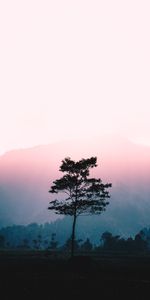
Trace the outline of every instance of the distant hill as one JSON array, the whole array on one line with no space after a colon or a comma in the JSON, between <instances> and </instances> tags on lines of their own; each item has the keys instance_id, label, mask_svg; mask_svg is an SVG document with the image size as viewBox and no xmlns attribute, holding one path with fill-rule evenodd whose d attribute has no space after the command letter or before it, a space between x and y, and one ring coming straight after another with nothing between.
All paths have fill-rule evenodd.
<instances>
[{"instance_id":1,"label":"distant hill","mask_svg":"<svg viewBox=\"0 0 150 300\"><path fill-rule=\"evenodd\" d=\"M54 221L57 217L54 213L50 213L47 209L51 196L48 192L49 188L53 181L60 176L59 167L63 158L68 156L74 159L79 159L94 156L98 156L98 167L92 171L92 175L100 178L105 182L111 182L113 185L110 191L111 195L110 204L105 212L99 217L94 217L86 218L82 225L82 229L88 221L88 229L91 233L98 228L102 227L124 235L135 234L142 228L150 225L149 217L150 213L150 147L140 146L118 136L106 136L93 141L77 141L56 143L49 145L39 146L29 149L16 150L8 152L0 157L0 226L16 224L28 224L34 222L42 223Z\"/></svg>"}]
</instances>

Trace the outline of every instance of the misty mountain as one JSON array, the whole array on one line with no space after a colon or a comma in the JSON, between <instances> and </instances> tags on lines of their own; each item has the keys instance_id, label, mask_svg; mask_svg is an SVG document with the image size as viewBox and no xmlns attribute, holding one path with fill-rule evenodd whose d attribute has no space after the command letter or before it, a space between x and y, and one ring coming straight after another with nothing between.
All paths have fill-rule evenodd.
<instances>
[{"instance_id":1,"label":"misty mountain","mask_svg":"<svg viewBox=\"0 0 150 300\"><path fill-rule=\"evenodd\" d=\"M115 136L106 136L93 141L85 141L63 142L49 145L39 146L33 148L10 151L0 157L0 226L5 226L15 224L28 224L33 222L42 223L55 221L59 216L47 210L49 201L53 198L48 192L53 180L61 176L59 167L63 158L68 156L74 159L79 159L94 156L98 156L98 167L91 171L91 176L100 177L104 183L108 182L112 183L110 204L104 213L99 216L81 217L78 222L82 232L86 232L88 227L88 232L87 236L91 237L94 232L110 230L113 233L120 234L125 236L134 235L142 228L150 225L149 217L150 215L150 148L135 144L125 139ZM77 225L78 234L80 235L80 230Z\"/></svg>"}]
</instances>

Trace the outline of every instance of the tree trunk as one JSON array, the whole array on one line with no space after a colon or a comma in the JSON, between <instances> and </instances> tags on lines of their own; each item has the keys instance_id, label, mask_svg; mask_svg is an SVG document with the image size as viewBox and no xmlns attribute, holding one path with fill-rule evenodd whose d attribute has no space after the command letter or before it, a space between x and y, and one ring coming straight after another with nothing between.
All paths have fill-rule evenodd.
<instances>
[{"instance_id":1,"label":"tree trunk","mask_svg":"<svg viewBox=\"0 0 150 300\"><path fill-rule=\"evenodd\" d=\"M77 218L75 214L74 216L72 228L72 232L71 247L71 258L74 257L74 250L75 242L74 244L75 240L75 233L76 219Z\"/></svg>"}]
</instances>

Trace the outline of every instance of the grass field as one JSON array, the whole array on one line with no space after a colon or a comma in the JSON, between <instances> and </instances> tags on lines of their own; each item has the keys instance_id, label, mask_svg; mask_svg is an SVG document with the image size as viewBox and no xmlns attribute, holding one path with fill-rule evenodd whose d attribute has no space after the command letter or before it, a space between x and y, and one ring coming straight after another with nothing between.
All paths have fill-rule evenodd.
<instances>
[{"instance_id":1,"label":"grass field","mask_svg":"<svg viewBox=\"0 0 150 300\"><path fill-rule=\"evenodd\" d=\"M11 251L7 252L2 251L0 254L0 291L2 300L9 299L62 299L121 299L140 299L142 300L149 299L150 295L150 255L122 255L116 254L98 255L94 257L86 256L76 256L73 261L67 258L52 256L45 252L25 251Z\"/></svg>"}]
</instances>

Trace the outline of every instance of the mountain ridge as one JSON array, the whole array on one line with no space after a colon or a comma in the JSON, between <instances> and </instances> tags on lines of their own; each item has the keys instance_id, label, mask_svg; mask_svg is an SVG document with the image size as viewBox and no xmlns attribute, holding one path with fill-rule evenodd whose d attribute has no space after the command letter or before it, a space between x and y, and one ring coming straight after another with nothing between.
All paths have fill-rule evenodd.
<instances>
[{"instance_id":1,"label":"mountain ridge","mask_svg":"<svg viewBox=\"0 0 150 300\"><path fill-rule=\"evenodd\" d=\"M124 232L127 225L125 220L128 214L128 224L135 228L148 226L148 217L150 213L150 187L149 183L150 173L150 148L135 144L125 139L114 136L100 138L98 141L88 141L72 142L63 142L46 145L42 145L27 149L15 150L6 153L0 157L0 199L1 197L0 208L1 212L0 217L0 225L23 224L28 224L32 222L38 222L53 221L57 218L55 214L48 211L47 207L51 198L48 191L53 181L61 175L59 168L61 161L64 157L69 156L73 159L79 159L94 156L98 156L98 167L91 171L91 176L100 177L105 182L111 182L112 184L110 204L101 218L110 228L110 224L119 230Z\"/></svg>"}]
</instances>

